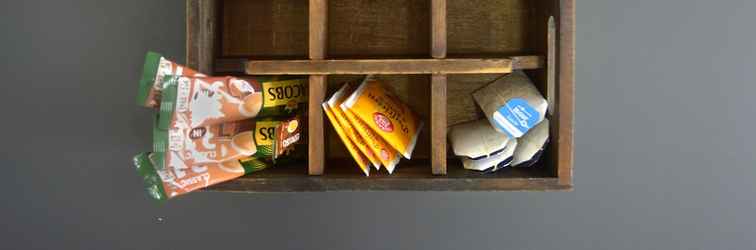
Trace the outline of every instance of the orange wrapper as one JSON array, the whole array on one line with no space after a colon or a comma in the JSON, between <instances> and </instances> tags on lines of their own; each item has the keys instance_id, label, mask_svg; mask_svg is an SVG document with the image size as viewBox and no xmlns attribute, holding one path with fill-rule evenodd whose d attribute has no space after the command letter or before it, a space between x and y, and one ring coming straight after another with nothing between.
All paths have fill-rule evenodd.
<instances>
[{"instance_id":1,"label":"orange wrapper","mask_svg":"<svg viewBox=\"0 0 756 250\"><path fill-rule=\"evenodd\" d=\"M157 53L153 52L147 52L139 87L137 98L137 104L142 106L155 108L160 106L161 93L163 88L162 83L165 76L177 75L182 76L203 77L206 76L192 69L169 60Z\"/></svg>"},{"instance_id":2,"label":"orange wrapper","mask_svg":"<svg viewBox=\"0 0 756 250\"><path fill-rule=\"evenodd\" d=\"M198 127L242 120L256 116L262 108L263 101L261 92L256 90L249 81L232 77L204 77L170 76L165 79L160 111L161 115L161 124L165 125L171 119L176 127L189 129Z\"/></svg>"},{"instance_id":3,"label":"orange wrapper","mask_svg":"<svg viewBox=\"0 0 756 250\"><path fill-rule=\"evenodd\" d=\"M143 178L149 194L154 198L158 200L164 200L222 182L234 179L243 175L247 172L238 160L216 163L211 163L199 165L186 165L181 161L173 161L171 165L160 168L159 163L163 157L168 157L162 153L154 152L156 153L143 153L134 157L134 163L140 176Z\"/></svg>"}]
</instances>

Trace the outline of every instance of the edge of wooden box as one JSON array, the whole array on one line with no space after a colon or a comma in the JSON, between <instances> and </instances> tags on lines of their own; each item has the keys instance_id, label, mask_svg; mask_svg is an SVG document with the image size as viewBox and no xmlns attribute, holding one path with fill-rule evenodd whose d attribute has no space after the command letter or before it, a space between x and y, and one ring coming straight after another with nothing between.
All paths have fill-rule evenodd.
<instances>
[{"instance_id":1,"label":"edge of wooden box","mask_svg":"<svg viewBox=\"0 0 756 250\"><path fill-rule=\"evenodd\" d=\"M323 176L305 176L273 178L256 177L242 178L221 184L207 189L214 191L245 192L288 192L311 191L391 191L485 191L535 191L562 190L569 191L573 189L573 161L574 155L573 144L574 84L574 19L575 15L574 0L560 0L559 33L559 66L558 70L559 84L559 121L558 166L556 178L459 178L440 176L434 176L415 178L376 178L372 179L356 178L343 178ZM216 11L214 1L202 0L186 0L186 61L188 66L197 68L201 73L212 73L215 48Z\"/></svg>"}]
</instances>

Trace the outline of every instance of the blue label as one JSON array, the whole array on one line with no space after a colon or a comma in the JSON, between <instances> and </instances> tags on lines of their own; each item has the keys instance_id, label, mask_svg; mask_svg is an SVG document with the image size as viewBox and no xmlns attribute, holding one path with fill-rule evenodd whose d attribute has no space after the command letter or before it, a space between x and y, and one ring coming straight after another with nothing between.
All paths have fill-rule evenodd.
<instances>
[{"instance_id":1,"label":"blue label","mask_svg":"<svg viewBox=\"0 0 756 250\"><path fill-rule=\"evenodd\" d=\"M499 129L507 133L510 138L518 138L522 136L530 129L540 122L540 113L533 108L526 100L519 98L514 98L509 100L506 104L502 106L494 113L493 118L494 122Z\"/></svg>"}]
</instances>

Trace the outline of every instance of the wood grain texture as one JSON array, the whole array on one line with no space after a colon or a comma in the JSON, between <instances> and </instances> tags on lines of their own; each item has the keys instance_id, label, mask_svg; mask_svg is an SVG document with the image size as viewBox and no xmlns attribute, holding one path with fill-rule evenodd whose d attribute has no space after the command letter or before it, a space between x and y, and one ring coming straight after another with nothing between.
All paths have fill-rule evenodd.
<instances>
[{"instance_id":1,"label":"wood grain texture","mask_svg":"<svg viewBox=\"0 0 756 250\"><path fill-rule=\"evenodd\" d=\"M326 89L326 77L322 75L311 75L309 81L308 121L308 173L311 175L320 175L324 173L325 156L324 137L324 124L323 111L321 105L325 99Z\"/></svg>"},{"instance_id":2,"label":"wood grain texture","mask_svg":"<svg viewBox=\"0 0 756 250\"><path fill-rule=\"evenodd\" d=\"M221 39L222 43L221 56L230 57L244 57L274 59L283 58L307 58L308 52L308 0L224 0L216 2L222 3L223 9L222 26L223 30Z\"/></svg>"},{"instance_id":3,"label":"wood grain texture","mask_svg":"<svg viewBox=\"0 0 756 250\"><path fill-rule=\"evenodd\" d=\"M575 17L574 0L560 0L559 37L559 58L558 119L558 132L557 139L558 155L557 164L559 181L560 185L565 185L572 186L573 166L573 158L574 154L573 147L574 97L574 51L575 25L574 21Z\"/></svg>"},{"instance_id":4,"label":"wood grain texture","mask_svg":"<svg viewBox=\"0 0 756 250\"><path fill-rule=\"evenodd\" d=\"M448 26L448 51L449 57L456 57L460 55L490 55L495 56L534 53L533 44L528 39L531 32L543 33L529 25L533 15L533 11L542 0L537 1L517 0L467 0L463 1L448 1L448 14L447 18Z\"/></svg>"},{"instance_id":5,"label":"wood grain texture","mask_svg":"<svg viewBox=\"0 0 756 250\"><path fill-rule=\"evenodd\" d=\"M186 37L186 63L188 67L196 69L200 72L207 74L211 74L213 69L214 54L215 50L216 30L216 1L210 0L187 0L186 5Z\"/></svg>"},{"instance_id":6,"label":"wood grain texture","mask_svg":"<svg viewBox=\"0 0 756 250\"><path fill-rule=\"evenodd\" d=\"M308 145L309 171L309 175L320 175L324 173L325 157L325 141L323 111L320 104L324 102L327 88L326 84L327 80L325 75L311 75L309 83L309 139ZM326 0L309 0L309 59L324 59L326 55L327 24L328 14Z\"/></svg>"},{"instance_id":7,"label":"wood grain texture","mask_svg":"<svg viewBox=\"0 0 756 250\"><path fill-rule=\"evenodd\" d=\"M547 37L547 44L546 67L547 76L546 79L546 96L548 104L548 113L552 118L557 107L555 104L556 97L556 29L554 17L550 16L548 20Z\"/></svg>"},{"instance_id":8,"label":"wood grain texture","mask_svg":"<svg viewBox=\"0 0 756 250\"><path fill-rule=\"evenodd\" d=\"M328 9L327 0L309 0L309 59L324 59L326 54L328 25L327 21L328 19Z\"/></svg>"},{"instance_id":9,"label":"wood grain texture","mask_svg":"<svg viewBox=\"0 0 756 250\"><path fill-rule=\"evenodd\" d=\"M428 51L430 51L430 21L429 0L331 0L329 4L329 27L328 50L329 58L428 58Z\"/></svg>"},{"instance_id":10,"label":"wood grain texture","mask_svg":"<svg viewBox=\"0 0 756 250\"><path fill-rule=\"evenodd\" d=\"M431 56L434 58L445 58L447 51L447 41L446 0L431 0Z\"/></svg>"},{"instance_id":11,"label":"wood grain texture","mask_svg":"<svg viewBox=\"0 0 756 250\"><path fill-rule=\"evenodd\" d=\"M431 115L430 119L431 139L431 161L432 173L436 175L444 175L447 173L446 158L447 142L446 138L447 130L447 75L432 75L431 80Z\"/></svg>"},{"instance_id":12,"label":"wood grain texture","mask_svg":"<svg viewBox=\"0 0 756 250\"><path fill-rule=\"evenodd\" d=\"M327 74L446 74L455 74L508 73L515 69L535 69L543 66L542 59L536 56L516 57L512 59L385 59L351 60L346 59L340 60L251 60L246 63L246 73L252 75L288 75ZM517 67L513 68L512 61L517 61Z\"/></svg>"},{"instance_id":13,"label":"wood grain texture","mask_svg":"<svg viewBox=\"0 0 756 250\"><path fill-rule=\"evenodd\" d=\"M426 170L430 167L426 161L415 161L403 163L392 176L384 172L372 173L370 177L363 176L353 162L349 159L333 159L328 162L327 173L321 176L308 176L302 165L281 166L255 173L211 187L207 190L234 192L292 192L315 191L499 191L522 190L540 191L555 190L568 190L569 186L560 185L557 178L547 176L541 167L531 168L510 168L501 170L493 174L488 174L462 169L460 161L452 161L447 175L443 176L433 175Z\"/></svg>"}]
</instances>

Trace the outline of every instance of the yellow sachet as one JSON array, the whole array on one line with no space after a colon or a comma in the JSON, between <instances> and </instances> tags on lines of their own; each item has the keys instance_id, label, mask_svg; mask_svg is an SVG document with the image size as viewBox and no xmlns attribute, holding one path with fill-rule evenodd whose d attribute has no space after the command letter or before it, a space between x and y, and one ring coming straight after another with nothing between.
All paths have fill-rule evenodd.
<instances>
[{"instance_id":1,"label":"yellow sachet","mask_svg":"<svg viewBox=\"0 0 756 250\"><path fill-rule=\"evenodd\" d=\"M372 151L378 158L386 169L391 174L400 160L401 156L395 149L390 146L374 131L368 127L365 123L360 120L350 111L345 111L338 108L346 117L352 125L361 135Z\"/></svg>"},{"instance_id":2,"label":"yellow sachet","mask_svg":"<svg viewBox=\"0 0 756 250\"><path fill-rule=\"evenodd\" d=\"M363 137L353 126L348 120L346 116L339 106L355 89L354 85L347 83L342 86L339 90L334 93L330 99L326 102L342 129L359 151L366 156L373 166L378 170L380 169L381 162L376 154L372 151Z\"/></svg>"},{"instance_id":3,"label":"yellow sachet","mask_svg":"<svg viewBox=\"0 0 756 250\"><path fill-rule=\"evenodd\" d=\"M369 75L357 89L349 97L341 106L342 110L346 110L351 112L373 130L391 146L406 158L410 159L423 123L415 113L393 93L384 88L380 82Z\"/></svg>"},{"instance_id":4,"label":"yellow sachet","mask_svg":"<svg viewBox=\"0 0 756 250\"><path fill-rule=\"evenodd\" d=\"M347 149L355 161L366 176L369 176L369 165L370 163L359 151L347 136L342 129L331 111L327 103L323 103L322 106L329 120Z\"/></svg>"}]
</instances>

